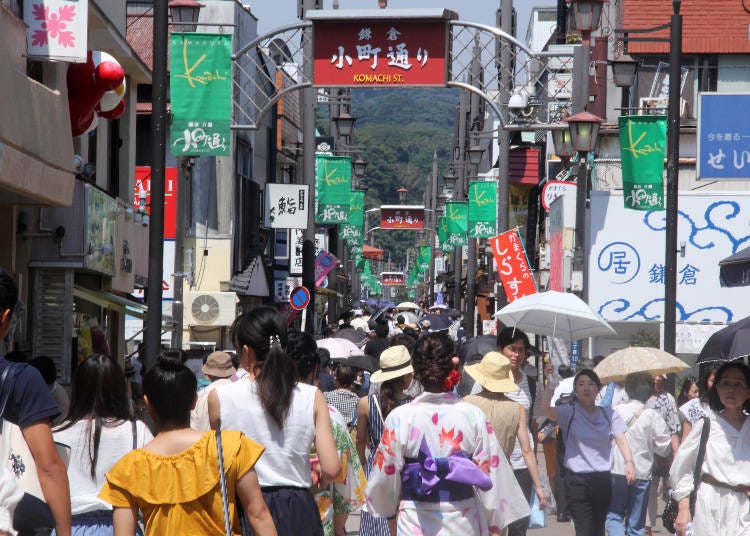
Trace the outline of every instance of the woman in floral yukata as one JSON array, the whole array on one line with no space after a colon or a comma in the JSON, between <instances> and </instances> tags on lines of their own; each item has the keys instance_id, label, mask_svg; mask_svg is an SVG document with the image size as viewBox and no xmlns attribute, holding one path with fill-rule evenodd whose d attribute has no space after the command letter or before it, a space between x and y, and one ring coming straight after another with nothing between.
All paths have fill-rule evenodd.
<instances>
[{"instance_id":1,"label":"woman in floral yukata","mask_svg":"<svg viewBox=\"0 0 750 536\"><path fill-rule=\"evenodd\" d=\"M528 504L498 443L491 425L480 409L458 399L452 392L461 377L454 367L456 363L453 341L445 333L431 333L417 341L412 357L415 378L419 380L425 391L409 404L394 409L386 418L384 433L374 459L366 492L367 507L372 514L383 517L397 516L398 535L457 535L498 536L502 529L514 521L529 515Z\"/></svg>"}]
</instances>

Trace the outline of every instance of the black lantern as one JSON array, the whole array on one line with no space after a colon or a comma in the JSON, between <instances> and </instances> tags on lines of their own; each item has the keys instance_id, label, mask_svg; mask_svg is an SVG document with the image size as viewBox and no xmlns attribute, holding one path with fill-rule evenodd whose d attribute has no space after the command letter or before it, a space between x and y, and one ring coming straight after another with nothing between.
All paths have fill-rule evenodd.
<instances>
[{"instance_id":1,"label":"black lantern","mask_svg":"<svg viewBox=\"0 0 750 536\"><path fill-rule=\"evenodd\" d=\"M555 154L559 157L564 160L570 159L574 152L571 137L570 130L567 126L566 128L552 130L551 132Z\"/></svg>"},{"instance_id":2,"label":"black lantern","mask_svg":"<svg viewBox=\"0 0 750 536\"><path fill-rule=\"evenodd\" d=\"M474 145L467 149L468 158L470 165L477 166L481 163L482 156L485 150L480 146Z\"/></svg>"},{"instance_id":3,"label":"black lantern","mask_svg":"<svg viewBox=\"0 0 750 536\"><path fill-rule=\"evenodd\" d=\"M368 164L368 163L359 157L354 161L352 163L352 167L355 177L360 178L364 178Z\"/></svg>"},{"instance_id":4,"label":"black lantern","mask_svg":"<svg viewBox=\"0 0 750 536\"><path fill-rule=\"evenodd\" d=\"M408 189L402 186L402 187L397 190L400 205L401 204L402 205L406 204Z\"/></svg>"},{"instance_id":5,"label":"black lantern","mask_svg":"<svg viewBox=\"0 0 750 536\"><path fill-rule=\"evenodd\" d=\"M583 33L589 33L598 29L600 19L603 5L608 0L571 0L570 5L573 17L572 19L575 29Z\"/></svg>"},{"instance_id":6,"label":"black lantern","mask_svg":"<svg viewBox=\"0 0 750 536\"><path fill-rule=\"evenodd\" d=\"M200 9L205 6L194 0L171 0L168 5L173 24L178 27L179 31L184 32L196 32Z\"/></svg>"},{"instance_id":7,"label":"black lantern","mask_svg":"<svg viewBox=\"0 0 750 536\"><path fill-rule=\"evenodd\" d=\"M582 112L563 119L563 121L569 124L571 140L573 149L578 152L586 153L593 151L597 140L600 125L605 121L601 118L588 112Z\"/></svg>"},{"instance_id":8,"label":"black lantern","mask_svg":"<svg viewBox=\"0 0 750 536\"><path fill-rule=\"evenodd\" d=\"M632 87L634 83L636 74L639 66L641 62L632 58L630 55L624 54L609 62L612 68L613 80L616 86L621 87Z\"/></svg>"},{"instance_id":9,"label":"black lantern","mask_svg":"<svg viewBox=\"0 0 750 536\"><path fill-rule=\"evenodd\" d=\"M346 112L342 112L338 116L333 118L339 135L344 137L351 136L356 118L352 116Z\"/></svg>"},{"instance_id":10,"label":"black lantern","mask_svg":"<svg viewBox=\"0 0 750 536\"><path fill-rule=\"evenodd\" d=\"M452 170L449 174L443 177L445 187L450 191L454 191L457 181L457 177Z\"/></svg>"}]
</instances>

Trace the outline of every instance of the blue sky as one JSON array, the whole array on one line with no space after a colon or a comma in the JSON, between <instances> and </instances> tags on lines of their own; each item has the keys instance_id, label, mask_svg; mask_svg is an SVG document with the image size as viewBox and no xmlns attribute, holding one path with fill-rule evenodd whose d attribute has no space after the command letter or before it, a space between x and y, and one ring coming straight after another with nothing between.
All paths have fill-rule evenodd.
<instances>
[{"instance_id":1,"label":"blue sky","mask_svg":"<svg viewBox=\"0 0 750 536\"><path fill-rule=\"evenodd\" d=\"M500 0L418 0L388 0L388 9L441 7L450 9L457 12L461 20L481 23L491 25L495 25L495 13L500 4ZM262 34L282 26L296 22L298 0L254 0L249 2L253 13L259 19L258 26L258 33ZM518 36L523 39L525 34L531 9L536 6L556 6L556 0L517 0L513 3L518 14ZM339 9L375 9L379 6L377 0L339 0ZM332 8L333 0L323 0L325 9Z\"/></svg>"}]
</instances>

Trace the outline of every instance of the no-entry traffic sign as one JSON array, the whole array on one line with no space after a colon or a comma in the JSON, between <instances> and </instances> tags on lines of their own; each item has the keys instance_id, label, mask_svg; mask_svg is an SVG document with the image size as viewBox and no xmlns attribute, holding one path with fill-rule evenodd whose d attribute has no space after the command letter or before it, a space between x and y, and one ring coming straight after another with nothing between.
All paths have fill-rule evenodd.
<instances>
[{"instance_id":1,"label":"no-entry traffic sign","mask_svg":"<svg viewBox=\"0 0 750 536\"><path fill-rule=\"evenodd\" d=\"M296 310L302 310L306 308L309 303L310 299L310 292L305 286L299 286L294 288L290 294L289 302L292 308Z\"/></svg>"}]
</instances>

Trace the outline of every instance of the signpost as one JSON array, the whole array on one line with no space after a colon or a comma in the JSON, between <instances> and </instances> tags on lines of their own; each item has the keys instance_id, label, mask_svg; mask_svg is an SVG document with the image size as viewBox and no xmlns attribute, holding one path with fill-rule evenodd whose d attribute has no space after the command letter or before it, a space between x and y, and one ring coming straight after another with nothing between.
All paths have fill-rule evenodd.
<instances>
[{"instance_id":1,"label":"signpost","mask_svg":"<svg viewBox=\"0 0 750 536\"><path fill-rule=\"evenodd\" d=\"M297 311L301 311L305 309L309 303L310 299L310 292L305 286L299 286L294 288L290 294L289 299L290 306Z\"/></svg>"}]
</instances>

